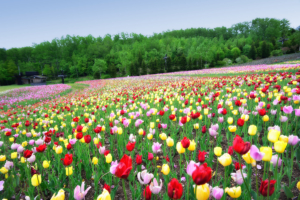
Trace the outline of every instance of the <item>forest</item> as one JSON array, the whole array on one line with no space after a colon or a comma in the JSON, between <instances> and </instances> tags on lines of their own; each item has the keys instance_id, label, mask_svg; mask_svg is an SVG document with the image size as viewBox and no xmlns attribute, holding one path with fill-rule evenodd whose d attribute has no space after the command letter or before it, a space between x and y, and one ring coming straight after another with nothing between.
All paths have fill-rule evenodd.
<instances>
[{"instance_id":1,"label":"forest","mask_svg":"<svg viewBox=\"0 0 300 200\"><path fill-rule=\"evenodd\" d=\"M133 33L128 34L123 32L119 34L113 35L108 34L103 37L93 37L91 34L85 37L68 35L38 44L34 44L30 47L14 48L8 49L0 48L0 85L7 85L15 83L15 75L23 74L27 71L37 71L41 74L47 76L49 80L57 78L62 72L71 78L76 78L84 76L90 76L95 79L104 78L110 78L126 76L135 76L168 72L190 70L223 66L248 62L252 60L296 52L300 50L300 26L293 29L287 19L261 18L256 18L251 21L234 24L229 28L225 27L209 28L193 28L182 30L175 30L158 33L149 36Z\"/></svg>"}]
</instances>

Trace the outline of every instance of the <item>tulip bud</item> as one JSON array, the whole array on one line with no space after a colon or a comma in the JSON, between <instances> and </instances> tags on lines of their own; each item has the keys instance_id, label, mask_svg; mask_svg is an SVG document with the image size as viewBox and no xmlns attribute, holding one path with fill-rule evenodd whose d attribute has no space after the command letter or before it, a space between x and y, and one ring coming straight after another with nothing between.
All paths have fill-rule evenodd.
<instances>
[{"instance_id":1,"label":"tulip bud","mask_svg":"<svg viewBox=\"0 0 300 200\"><path fill-rule=\"evenodd\" d=\"M191 139L190 144L188 148L189 151L194 151L195 149L196 144L194 140L192 140Z\"/></svg>"},{"instance_id":2,"label":"tulip bud","mask_svg":"<svg viewBox=\"0 0 300 200\"><path fill-rule=\"evenodd\" d=\"M6 156L4 155L0 155L0 161L2 162L6 160Z\"/></svg>"},{"instance_id":3,"label":"tulip bud","mask_svg":"<svg viewBox=\"0 0 300 200\"><path fill-rule=\"evenodd\" d=\"M105 156L106 160L106 163L111 163L112 161L112 155L110 153Z\"/></svg>"},{"instance_id":4,"label":"tulip bud","mask_svg":"<svg viewBox=\"0 0 300 200\"><path fill-rule=\"evenodd\" d=\"M217 157L221 156L222 152L222 148L220 147L215 147L214 149L214 153Z\"/></svg>"},{"instance_id":5,"label":"tulip bud","mask_svg":"<svg viewBox=\"0 0 300 200\"><path fill-rule=\"evenodd\" d=\"M223 155L218 158L218 160L222 166L227 167L225 166L229 166L232 162L232 159L230 155L228 153L224 153Z\"/></svg>"},{"instance_id":6,"label":"tulip bud","mask_svg":"<svg viewBox=\"0 0 300 200\"><path fill-rule=\"evenodd\" d=\"M269 120L269 116L268 115L264 115L262 119L264 122L270 121Z\"/></svg>"},{"instance_id":7,"label":"tulip bud","mask_svg":"<svg viewBox=\"0 0 300 200\"><path fill-rule=\"evenodd\" d=\"M55 150L56 152L56 154L61 154L63 150L62 146L57 146Z\"/></svg>"},{"instance_id":8,"label":"tulip bud","mask_svg":"<svg viewBox=\"0 0 300 200\"><path fill-rule=\"evenodd\" d=\"M232 124L233 122L233 118L231 117L230 116L227 120L228 124Z\"/></svg>"},{"instance_id":9,"label":"tulip bud","mask_svg":"<svg viewBox=\"0 0 300 200\"><path fill-rule=\"evenodd\" d=\"M98 158L94 157L93 156L92 163L95 165L99 164L98 163Z\"/></svg>"},{"instance_id":10,"label":"tulip bud","mask_svg":"<svg viewBox=\"0 0 300 200\"><path fill-rule=\"evenodd\" d=\"M50 164L50 161L44 160L43 162L43 166L45 169L49 168Z\"/></svg>"},{"instance_id":11,"label":"tulip bud","mask_svg":"<svg viewBox=\"0 0 300 200\"><path fill-rule=\"evenodd\" d=\"M73 174L73 168L71 165L70 167L66 167L66 176L69 176Z\"/></svg>"},{"instance_id":12,"label":"tulip bud","mask_svg":"<svg viewBox=\"0 0 300 200\"><path fill-rule=\"evenodd\" d=\"M161 172L165 175L168 175L170 171L170 169L168 165L169 164L163 164Z\"/></svg>"},{"instance_id":13,"label":"tulip bud","mask_svg":"<svg viewBox=\"0 0 300 200\"><path fill-rule=\"evenodd\" d=\"M253 125L250 125L248 128L248 134L252 136L256 135L257 131L257 126Z\"/></svg>"},{"instance_id":14,"label":"tulip bud","mask_svg":"<svg viewBox=\"0 0 300 200\"><path fill-rule=\"evenodd\" d=\"M176 146L176 150L177 150L179 154L185 153L185 147L184 149L181 143L182 142L178 142Z\"/></svg>"},{"instance_id":15,"label":"tulip bud","mask_svg":"<svg viewBox=\"0 0 300 200\"><path fill-rule=\"evenodd\" d=\"M160 139L164 141L165 140L167 139L167 135L164 133L160 133L162 134L159 134Z\"/></svg>"},{"instance_id":16,"label":"tulip bud","mask_svg":"<svg viewBox=\"0 0 300 200\"><path fill-rule=\"evenodd\" d=\"M12 154L11 152L11 159L16 159L17 157L17 152L13 152Z\"/></svg>"},{"instance_id":17,"label":"tulip bud","mask_svg":"<svg viewBox=\"0 0 300 200\"><path fill-rule=\"evenodd\" d=\"M168 147L170 147L174 146L174 140L169 136L166 141Z\"/></svg>"}]
</instances>

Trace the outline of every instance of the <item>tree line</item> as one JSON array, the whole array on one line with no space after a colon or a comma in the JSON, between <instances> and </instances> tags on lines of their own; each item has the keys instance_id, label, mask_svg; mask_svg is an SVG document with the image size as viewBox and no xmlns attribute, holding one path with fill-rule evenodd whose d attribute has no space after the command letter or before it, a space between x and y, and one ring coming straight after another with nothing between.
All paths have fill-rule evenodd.
<instances>
[{"instance_id":1,"label":"tree line","mask_svg":"<svg viewBox=\"0 0 300 200\"><path fill-rule=\"evenodd\" d=\"M272 18L257 18L249 22L244 22L236 24L229 28L225 27L219 27L211 29L207 28L193 28L182 30L176 30L159 33L155 33L151 36L145 36L141 34L131 33L132 34L123 33L112 35L108 34L103 37L93 37L91 34L85 37L68 35L38 44L34 44L30 47L15 48L7 49L0 49L0 85L11 84L15 82L14 75L28 71L37 71L41 74L45 75L50 79L57 77L62 72L70 77L92 76L95 78L109 78L125 76L129 75L134 76L167 72L201 69L207 67L223 66L235 63L242 63L261 58L266 58L270 56L276 56L286 53L295 53L300 47L300 26L295 29L291 27L289 21L285 19L280 20ZM283 37L285 42L280 41Z\"/></svg>"}]
</instances>

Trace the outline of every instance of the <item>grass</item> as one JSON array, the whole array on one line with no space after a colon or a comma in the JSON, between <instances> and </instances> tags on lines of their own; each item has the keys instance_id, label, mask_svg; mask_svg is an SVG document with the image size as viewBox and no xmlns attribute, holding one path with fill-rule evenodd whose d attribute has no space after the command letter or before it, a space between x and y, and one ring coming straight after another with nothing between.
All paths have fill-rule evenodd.
<instances>
[{"instance_id":1,"label":"grass","mask_svg":"<svg viewBox=\"0 0 300 200\"><path fill-rule=\"evenodd\" d=\"M5 91L19 88L24 87L30 86L30 84L26 84L24 85L12 85L4 86L0 86L0 92L4 92Z\"/></svg>"},{"instance_id":2,"label":"grass","mask_svg":"<svg viewBox=\"0 0 300 200\"><path fill-rule=\"evenodd\" d=\"M74 90L81 90L86 88L90 85L86 84L74 83L70 83L66 85L72 86L71 87L71 89Z\"/></svg>"}]
</instances>

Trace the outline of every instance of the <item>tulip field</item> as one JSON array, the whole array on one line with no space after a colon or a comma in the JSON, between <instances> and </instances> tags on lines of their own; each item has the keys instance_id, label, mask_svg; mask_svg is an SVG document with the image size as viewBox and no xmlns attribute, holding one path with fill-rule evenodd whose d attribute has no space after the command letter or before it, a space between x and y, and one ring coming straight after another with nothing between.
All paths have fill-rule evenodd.
<instances>
[{"instance_id":1,"label":"tulip field","mask_svg":"<svg viewBox=\"0 0 300 200\"><path fill-rule=\"evenodd\" d=\"M44 199L60 200L69 199L126 200L133 199L160 200L179 199L185 200L230 199L256 200L269 199L276 200L293 199L300 199L300 64L270 65L222 68L164 74L88 81L80 82L89 85L86 89L71 91L68 85L46 86L40 86L27 92L10 92L0 97L0 199Z\"/></svg>"}]
</instances>

